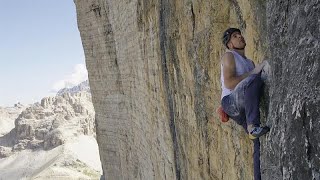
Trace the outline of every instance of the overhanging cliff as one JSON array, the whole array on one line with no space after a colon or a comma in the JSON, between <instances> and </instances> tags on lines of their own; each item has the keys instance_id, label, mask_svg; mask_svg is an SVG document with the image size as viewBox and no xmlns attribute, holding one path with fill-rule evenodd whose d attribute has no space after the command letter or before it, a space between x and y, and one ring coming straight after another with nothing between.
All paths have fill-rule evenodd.
<instances>
[{"instance_id":1,"label":"overhanging cliff","mask_svg":"<svg viewBox=\"0 0 320 180\"><path fill-rule=\"evenodd\" d=\"M74 0L77 8L78 24L84 48L92 96L96 114L97 136L104 173L108 179L252 179L252 143L241 128L233 122L220 123L215 112L220 102L220 57L225 50L220 41L222 32L229 26L241 27L247 42L246 55L255 61L261 61L267 56L271 65L266 104L263 114L272 128L270 135L262 139L262 170L264 179L289 179L300 172L299 166L303 169L302 177L317 177L319 170L318 143L316 131L320 129L319 124L319 82L316 78L319 74L319 42L319 4L315 1L302 3L286 1L269 2L253 0L206 0L202 1L190 0L129 0L125 1L93 0L84 1ZM308 166L299 165L299 158L303 158ZM291 151L300 151L305 158L297 154ZM291 145L293 136L298 143Z\"/></svg>"}]
</instances>

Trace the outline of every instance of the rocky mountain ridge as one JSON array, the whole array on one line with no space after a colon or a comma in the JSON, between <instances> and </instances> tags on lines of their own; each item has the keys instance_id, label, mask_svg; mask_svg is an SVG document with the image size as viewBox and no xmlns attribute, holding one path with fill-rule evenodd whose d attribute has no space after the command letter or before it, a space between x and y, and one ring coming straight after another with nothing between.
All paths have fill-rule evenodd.
<instances>
[{"instance_id":1,"label":"rocky mountain ridge","mask_svg":"<svg viewBox=\"0 0 320 180\"><path fill-rule=\"evenodd\" d=\"M71 89L71 91L62 90L54 97L46 97L42 99L40 103L35 103L27 107L21 107L21 113L15 119L11 119L14 123L14 128L9 132L0 137L0 168L9 168L5 165L6 160L11 161L20 157L21 154L27 154L31 157L38 153L47 154L55 160L47 167L42 167L34 166L39 168L43 168L43 173L48 171L52 171L51 166L59 167L59 171L54 171L47 175L51 178L56 177L60 171L70 171L69 175L72 177L74 171L80 170L82 172L75 176L83 177L87 176L83 174L85 170L91 173L91 178L95 177L97 180L100 176L99 170L100 164L98 153L98 149L91 149L97 146L95 140L95 114L91 99L91 95L87 87L87 81ZM84 146L94 143L88 153L94 153L89 156L97 159L93 160L99 164L95 163L96 167L88 166L86 161L81 161L77 160L77 154L81 153L81 148L77 150L71 148L80 141ZM77 166L81 166L81 170L76 169L71 165L69 169L64 163ZM31 173L33 177L39 176L33 173L39 171L36 167ZM8 173L0 173L0 177L6 177L11 175ZM0 122L2 122L2 117L0 117ZM74 154L69 152L74 150ZM83 156L84 159L88 158ZM14 172L13 170L9 172Z\"/></svg>"},{"instance_id":2,"label":"rocky mountain ridge","mask_svg":"<svg viewBox=\"0 0 320 180\"><path fill-rule=\"evenodd\" d=\"M82 91L84 91L90 93L90 90L89 81L87 80L82 82L78 85L70 88L64 88L58 91L57 94L58 96L63 94L66 93L72 93L70 94L76 93Z\"/></svg>"},{"instance_id":3,"label":"rocky mountain ridge","mask_svg":"<svg viewBox=\"0 0 320 180\"><path fill-rule=\"evenodd\" d=\"M11 131L14 127L14 119L16 119L19 115L19 114L27 107L19 103L18 103L11 107L0 107L0 119L1 117L0 124L0 136L2 136L6 134Z\"/></svg>"}]
</instances>

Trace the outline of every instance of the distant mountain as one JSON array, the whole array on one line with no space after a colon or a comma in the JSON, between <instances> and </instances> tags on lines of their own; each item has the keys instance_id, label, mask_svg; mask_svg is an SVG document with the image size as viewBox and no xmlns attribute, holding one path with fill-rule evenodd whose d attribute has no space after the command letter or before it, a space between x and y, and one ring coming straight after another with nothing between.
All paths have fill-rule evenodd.
<instances>
[{"instance_id":1,"label":"distant mountain","mask_svg":"<svg viewBox=\"0 0 320 180\"><path fill-rule=\"evenodd\" d=\"M40 148L43 149L49 149L54 148L75 137L81 135L88 135L95 136L94 119L95 114L91 99L91 94L87 92L82 91L74 94L69 93L65 93L60 96L43 98L40 103L36 103L22 111L15 121L15 126L12 132L14 135L14 139L12 139L13 150L34 149Z\"/></svg>"},{"instance_id":2,"label":"distant mountain","mask_svg":"<svg viewBox=\"0 0 320 180\"><path fill-rule=\"evenodd\" d=\"M15 126L14 121L19 115L22 111L26 109L26 107L19 103L18 103L11 107L0 107L0 137L10 132Z\"/></svg>"},{"instance_id":3,"label":"distant mountain","mask_svg":"<svg viewBox=\"0 0 320 180\"><path fill-rule=\"evenodd\" d=\"M68 93L73 94L81 91L85 91L90 93L89 81L87 80L83 82L76 86L69 88L64 88L62 89L57 92L57 96L61 96L63 94Z\"/></svg>"},{"instance_id":4,"label":"distant mountain","mask_svg":"<svg viewBox=\"0 0 320 180\"><path fill-rule=\"evenodd\" d=\"M41 101L28 106L17 104L13 107L9 108L0 108L0 169L6 169L6 171L0 171L0 179L58 179L63 176L66 179L100 179L101 167L99 156L98 147L95 138L95 114L87 80L77 86L60 90L56 97L44 97Z\"/></svg>"}]
</instances>

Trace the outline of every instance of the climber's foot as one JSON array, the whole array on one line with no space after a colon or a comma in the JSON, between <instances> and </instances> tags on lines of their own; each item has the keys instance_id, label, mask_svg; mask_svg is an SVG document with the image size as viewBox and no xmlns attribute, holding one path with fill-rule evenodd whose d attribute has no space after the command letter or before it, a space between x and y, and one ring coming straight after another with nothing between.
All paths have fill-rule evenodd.
<instances>
[{"instance_id":1,"label":"climber's foot","mask_svg":"<svg viewBox=\"0 0 320 180\"><path fill-rule=\"evenodd\" d=\"M252 140L253 140L260 137L270 131L270 128L266 126L262 127L254 127L249 134L249 138Z\"/></svg>"}]
</instances>

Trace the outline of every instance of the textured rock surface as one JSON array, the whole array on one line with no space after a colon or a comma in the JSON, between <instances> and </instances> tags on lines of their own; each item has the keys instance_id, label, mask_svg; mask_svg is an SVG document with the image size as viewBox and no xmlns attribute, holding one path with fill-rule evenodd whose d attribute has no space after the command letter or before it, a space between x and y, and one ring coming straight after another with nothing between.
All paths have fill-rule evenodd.
<instances>
[{"instance_id":1,"label":"textured rock surface","mask_svg":"<svg viewBox=\"0 0 320 180\"><path fill-rule=\"evenodd\" d=\"M215 112L220 100L219 62L220 56L224 51L220 40L222 32L229 26L238 26L242 28L248 43L247 55L256 60L261 60L264 54L263 36L259 36L265 28L264 3L260 4L256 1L171 1L167 0L153 1L140 0L126 1L94 0L85 1L75 0L78 18L78 22L86 57L86 61L96 114L97 126L97 138L99 145L104 172L109 179L252 179L252 144L245 136L243 130L233 123L221 124L217 118Z\"/></svg>"},{"instance_id":2,"label":"textured rock surface","mask_svg":"<svg viewBox=\"0 0 320 180\"><path fill-rule=\"evenodd\" d=\"M13 123L13 129L1 128L0 141L0 179L61 179L62 176L65 179L99 179L101 175L101 166L99 156L98 148L95 137L94 111L91 99L91 94L86 91L85 84L82 84L79 90L85 90L80 92L73 91L69 93L65 93L52 97L43 98L40 103L36 103L27 107L22 106L18 104L14 107L8 108L0 108L0 125L4 125L8 122ZM70 90L78 89L75 87Z\"/></svg>"},{"instance_id":3,"label":"textured rock surface","mask_svg":"<svg viewBox=\"0 0 320 180\"><path fill-rule=\"evenodd\" d=\"M69 138L71 138L77 135L95 135L94 120L94 110L91 101L91 94L86 92L79 92L75 94L66 93L61 96L43 98L40 103L36 103L25 109L15 121L15 128L9 133L0 138L0 143L5 144L9 146L13 146L13 150L17 151L25 149L39 149L37 148L52 149L62 144Z\"/></svg>"},{"instance_id":4,"label":"textured rock surface","mask_svg":"<svg viewBox=\"0 0 320 180\"><path fill-rule=\"evenodd\" d=\"M26 107L19 103L18 103L11 107L0 107L0 136L2 136L6 134L11 131L14 127L14 121L19 115Z\"/></svg>"},{"instance_id":5,"label":"textured rock surface","mask_svg":"<svg viewBox=\"0 0 320 180\"><path fill-rule=\"evenodd\" d=\"M83 1L75 0L77 10L78 24L82 39L97 121L97 136L103 168L107 179L252 179L252 143L246 137L242 129L232 122L221 125L214 112L220 101L220 72L219 59L224 50L220 42L221 33L229 26L241 27L248 43L246 55L257 62L267 57L270 63L268 84L262 114L273 127L269 136L262 138L262 167L264 179L319 179L319 135L315 132L319 130L319 91L319 62L319 2L314 0L305 2L295 1L217 0L205 1L189 0L131 0L126 1L94 0Z\"/></svg>"},{"instance_id":6,"label":"textured rock surface","mask_svg":"<svg viewBox=\"0 0 320 180\"><path fill-rule=\"evenodd\" d=\"M270 54L270 63L272 71L272 76L269 89L269 110L267 123L273 126L267 140L262 144L263 148L262 159L263 179L269 180L280 179L308 179L319 180L320 178L320 116L320 69L319 65L320 51L320 2L317 0L309 1L269 1L267 5L268 27L268 39Z\"/></svg>"}]
</instances>

